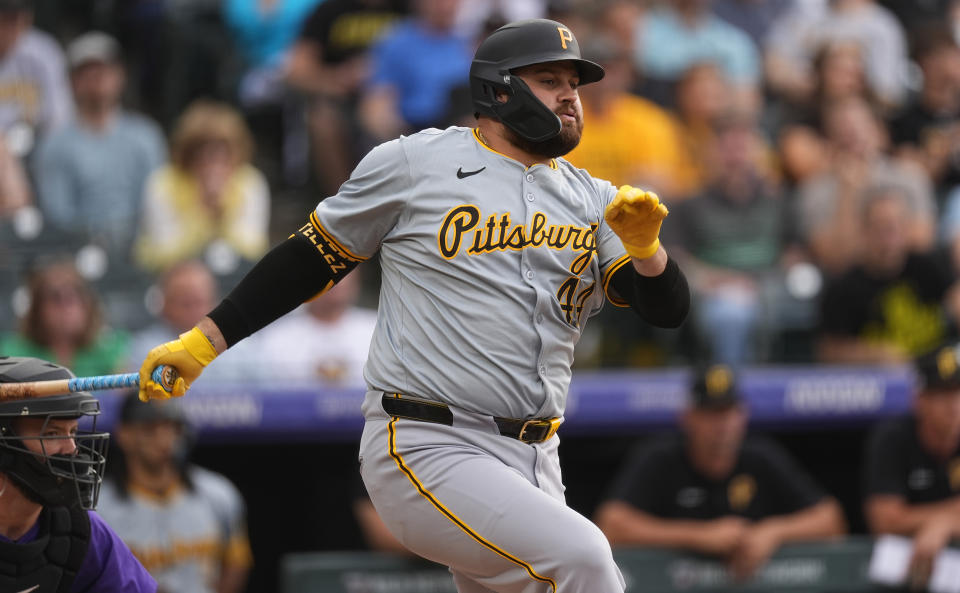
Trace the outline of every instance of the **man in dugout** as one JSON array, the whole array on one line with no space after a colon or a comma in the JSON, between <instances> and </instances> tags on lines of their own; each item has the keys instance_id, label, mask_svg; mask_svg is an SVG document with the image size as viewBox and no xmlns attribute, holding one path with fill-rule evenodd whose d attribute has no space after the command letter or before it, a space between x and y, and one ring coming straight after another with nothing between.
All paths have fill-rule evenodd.
<instances>
[{"instance_id":1,"label":"man in dugout","mask_svg":"<svg viewBox=\"0 0 960 593\"><path fill-rule=\"evenodd\" d=\"M157 581L159 593L243 593L253 560L247 531L245 502L237 487L225 477L191 462L192 430L185 411L178 400L141 402L135 390L124 397L114 432L117 446L111 461L110 474L101 491L99 512Z\"/></svg>"},{"instance_id":2,"label":"man in dugout","mask_svg":"<svg viewBox=\"0 0 960 593\"><path fill-rule=\"evenodd\" d=\"M864 514L870 531L875 534L896 534L913 538L913 551L908 572L909 586L921 590L930 578L935 557L954 538L960 537L960 344L952 342L914 360L917 381L911 413L886 421L875 428L868 442L864 467Z\"/></svg>"},{"instance_id":3,"label":"man in dugout","mask_svg":"<svg viewBox=\"0 0 960 593\"><path fill-rule=\"evenodd\" d=\"M714 365L696 375L687 405L680 417L680 434L641 444L628 459L596 514L596 521L613 546L640 545L679 549L723 558L735 578L747 579L760 569L783 543L842 535L846 528L841 507L774 441L746 434L748 414L729 367Z\"/></svg>"}]
</instances>

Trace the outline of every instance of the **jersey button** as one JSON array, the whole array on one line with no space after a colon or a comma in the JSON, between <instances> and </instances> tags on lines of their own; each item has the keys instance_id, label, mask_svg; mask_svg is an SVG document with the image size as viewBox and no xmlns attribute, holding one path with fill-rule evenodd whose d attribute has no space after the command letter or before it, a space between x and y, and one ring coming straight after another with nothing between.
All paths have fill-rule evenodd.
<instances>
[{"instance_id":1,"label":"jersey button","mask_svg":"<svg viewBox=\"0 0 960 593\"><path fill-rule=\"evenodd\" d=\"M535 273L531 270L527 270L525 276L526 274L526 278L531 280L535 277Z\"/></svg>"},{"instance_id":2,"label":"jersey button","mask_svg":"<svg viewBox=\"0 0 960 593\"><path fill-rule=\"evenodd\" d=\"M526 177L526 179L527 181L532 183L535 179L534 175L530 174L529 173Z\"/></svg>"},{"instance_id":3,"label":"jersey button","mask_svg":"<svg viewBox=\"0 0 960 593\"><path fill-rule=\"evenodd\" d=\"M544 318L542 314L538 314L536 319L537 323L543 323Z\"/></svg>"},{"instance_id":4,"label":"jersey button","mask_svg":"<svg viewBox=\"0 0 960 593\"><path fill-rule=\"evenodd\" d=\"M526 195L526 199L531 202L534 201L534 194L532 193L527 193Z\"/></svg>"},{"instance_id":5,"label":"jersey button","mask_svg":"<svg viewBox=\"0 0 960 593\"><path fill-rule=\"evenodd\" d=\"M541 375L545 375L546 373L546 368L543 364L539 367L539 371Z\"/></svg>"}]
</instances>

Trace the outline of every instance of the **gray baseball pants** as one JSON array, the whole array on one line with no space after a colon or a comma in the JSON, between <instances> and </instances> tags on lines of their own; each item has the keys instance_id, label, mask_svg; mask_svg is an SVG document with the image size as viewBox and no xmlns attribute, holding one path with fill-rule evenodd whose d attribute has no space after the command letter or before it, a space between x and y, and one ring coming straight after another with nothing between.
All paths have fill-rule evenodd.
<instances>
[{"instance_id":1,"label":"gray baseball pants","mask_svg":"<svg viewBox=\"0 0 960 593\"><path fill-rule=\"evenodd\" d=\"M557 451L559 440L556 436L542 443L528 444L500 435L492 418L452 408L453 426L389 417L380 404L381 392L368 392L363 408L366 421L360 445L361 473L372 502L390 531L411 551L430 560L449 566L460 593L623 593L625 585L605 536L592 522L565 505Z\"/></svg>"}]
</instances>

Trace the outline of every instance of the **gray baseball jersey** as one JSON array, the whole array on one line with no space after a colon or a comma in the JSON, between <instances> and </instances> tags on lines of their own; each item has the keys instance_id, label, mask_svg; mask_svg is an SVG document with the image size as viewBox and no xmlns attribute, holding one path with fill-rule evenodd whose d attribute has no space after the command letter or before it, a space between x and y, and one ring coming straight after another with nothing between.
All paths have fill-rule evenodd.
<instances>
[{"instance_id":1,"label":"gray baseball jersey","mask_svg":"<svg viewBox=\"0 0 960 593\"><path fill-rule=\"evenodd\" d=\"M604 222L604 210L617 190L561 159L530 167L486 147L475 130L454 127L443 130L428 130L381 145L369 153L336 195L321 202L302 232L322 251L335 274L379 251L383 274L378 319L365 371L369 390L363 408L366 422L360 447L361 473L375 508L396 538L419 555L450 566L460 593L511 592L591 593L623 591L624 583L605 538L597 527L565 505L555 436L531 444L502 436L494 418L562 417L575 347L587 318L601 308L612 274L630 261L619 239ZM395 401L412 397L445 403L452 419L447 423L432 423L386 413L383 396Z\"/></svg>"},{"instance_id":2,"label":"gray baseball jersey","mask_svg":"<svg viewBox=\"0 0 960 593\"><path fill-rule=\"evenodd\" d=\"M114 482L106 480L101 491L97 511L123 540L164 591L184 593L214 593L224 565L247 569L253 562L245 522L245 505L240 493L224 476L193 465L189 470L193 488L189 490L179 486L162 497L146 491L132 490L128 496L122 496Z\"/></svg>"},{"instance_id":3,"label":"gray baseball jersey","mask_svg":"<svg viewBox=\"0 0 960 593\"><path fill-rule=\"evenodd\" d=\"M380 145L369 153L336 195L319 203L313 223L342 257L360 262L380 250L382 275L378 322L364 373L372 389L412 395L453 405L463 410L513 418L562 416L571 373L574 349L588 317L600 310L612 274L630 261L618 237L604 222L604 211L617 189L560 159L530 168L487 147L470 128L452 127L445 130L430 129Z\"/></svg>"}]
</instances>

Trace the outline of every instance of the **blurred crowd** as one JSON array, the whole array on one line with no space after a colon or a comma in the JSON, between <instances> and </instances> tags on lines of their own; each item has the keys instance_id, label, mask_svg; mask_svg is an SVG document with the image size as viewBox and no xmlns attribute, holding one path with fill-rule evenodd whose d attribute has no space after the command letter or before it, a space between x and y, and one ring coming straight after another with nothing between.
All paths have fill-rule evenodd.
<instances>
[{"instance_id":1,"label":"blurred crowd","mask_svg":"<svg viewBox=\"0 0 960 593\"><path fill-rule=\"evenodd\" d=\"M878 363L906 361L956 334L960 295L955 289L960 256L960 4L953 0L472 0L76 0L0 0L0 303L4 353L47 351L66 364L93 357L111 372L128 364L123 344L161 319L166 274L187 260L209 269L216 291L229 288L269 246L294 230L318 201L335 192L361 156L379 142L429 126L474 125L467 78L474 47L490 30L512 19L547 16L575 29L585 56L606 67L606 79L582 91L586 126L581 145L566 158L598 177L655 190L672 211L663 228L663 242L688 272L694 295L694 314L681 332L668 334L601 313L579 344L578 365L608 367L695 363L707 359L734 365L774 362ZM357 299L374 303L378 271L372 269ZM79 301L72 326L58 318Z\"/></svg>"}]
</instances>

